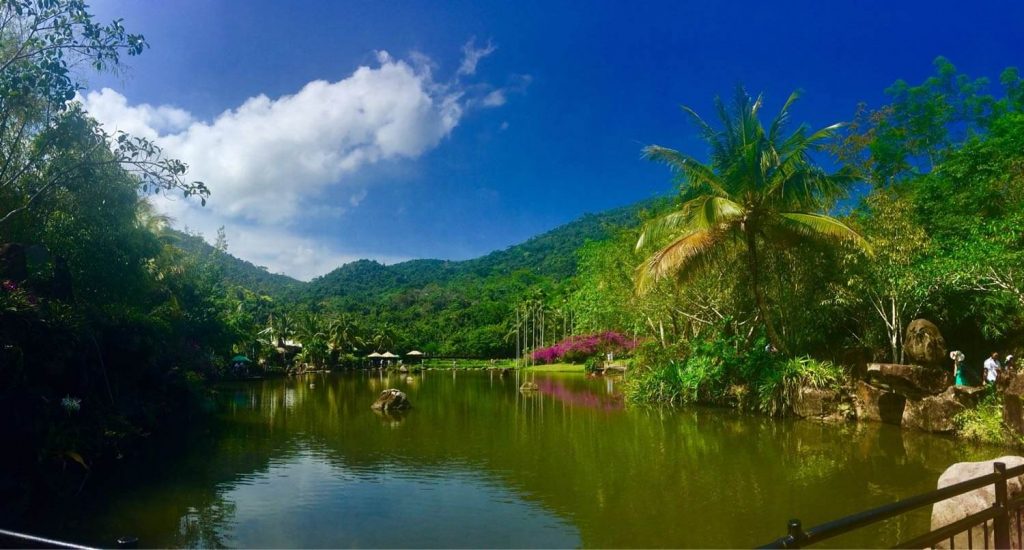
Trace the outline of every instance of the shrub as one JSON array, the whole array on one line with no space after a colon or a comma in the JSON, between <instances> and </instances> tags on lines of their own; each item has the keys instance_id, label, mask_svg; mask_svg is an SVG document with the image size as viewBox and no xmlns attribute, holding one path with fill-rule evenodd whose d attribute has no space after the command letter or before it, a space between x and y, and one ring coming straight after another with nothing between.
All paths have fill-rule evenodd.
<instances>
[{"instance_id":1,"label":"shrub","mask_svg":"<svg viewBox=\"0 0 1024 550\"><path fill-rule=\"evenodd\" d=\"M534 361L544 363L551 363L562 361L573 363L584 361L589 358L605 354L609 352L624 353L631 351L636 347L636 340L613 331L586 335L577 335L571 336L551 346L535 350L532 355Z\"/></svg>"},{"instance_id":2,"label":"shrub","mask_svg":"<svg viewBox=\"0 0 1024 550\"><path fill-rule=\"evenodd\" d=\"M728 374L725 366L720 359L704 355L691 355L688 359L677 371L678 380L683 398L688 402L718 403L725 397L728 384Z\"/></svg>"},{"instance_id":3,"label":"shrub","mask_svg":"<svg viewBox=\"0 0 1024 550\"><path fill-rule=\"evenodd\" d=\"M756 380L756 386L759 411L772 416L780 416L791 412L800 388L805 386L821 389L838 389L843 382L844 372L842 368L828 361L819 361L808 357L794 358L776 363L773 367L763 372L760 378Z\"/></svg>"},{"instance_id":4,"label":"shrub","mask_svg":"<svg viewBox=\"0 0 1024 550\"><path fill-rule=\"evenodd\" d=\"M685 402L678 374L679 363L673 361L654 367L647 366L635 371L626 379L623 390L627 400L636 403L658 403L677 404Z\"/></svg>"},{"instance_id":5,"label":"shrub","mask_svg":"<svg viewBox=\"0 0 1024 550\"><path fill-rule=\"evenodd\" d=\"M970 440L996 444L1005 444L1010 442L1011 438L1002 421L1002 401L999 395L993 392L988 395L975 407L961 412L954 419L958 435Z\"/></svg>"}]
</instances>

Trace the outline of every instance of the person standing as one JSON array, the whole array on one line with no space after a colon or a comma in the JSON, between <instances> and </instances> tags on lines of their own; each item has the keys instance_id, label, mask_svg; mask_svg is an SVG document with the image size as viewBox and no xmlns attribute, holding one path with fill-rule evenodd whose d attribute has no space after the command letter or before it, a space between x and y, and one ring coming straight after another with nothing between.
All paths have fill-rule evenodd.
<instances>
[{"instance_id":1,"label":"person standing","mask_svg":"<svg viewBox=\"0 0 1024 550\"><path fill-rule=\"evenodd\" d=\"M986 381L994 385L997 379L999 372L1001 369L1001 365L999 360L1000 356L998 352L993 352L988 359L984 362L984 372Z\"/></svg>"},{"instance_id":2,"label":"person standing","mask_svg":"<svg viewBox=\"0 0 1024 550\"><path fill-rule=\"evenodd\" d=\"M955 385L960 386L965 386L969 385L966 370L964 367L965 355L960 351L954 351L950 353L950 357L953 361L953 370Z\"/></svg>"}]
</instances>

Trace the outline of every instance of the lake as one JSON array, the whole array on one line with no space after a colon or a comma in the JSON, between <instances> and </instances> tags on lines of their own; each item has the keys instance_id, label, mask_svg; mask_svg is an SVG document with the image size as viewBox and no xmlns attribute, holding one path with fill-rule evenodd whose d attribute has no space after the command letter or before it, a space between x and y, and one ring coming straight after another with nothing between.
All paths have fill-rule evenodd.
<instances>
[{"instance_id":1,"label":"lake","mask_svg":"<svg viewBox=\"0 0 1024 550\"><path fill-rule=\"evenodd\" d=\"M938 475L952 462L999 457L999 450L879 424L834 424L772 419L709 408L669 409L625 406L617 378L588 378L578 374L536 374L540 391L530 396L517 391L523 375L457 371L430 371L410 376L369 372L319 375L220 385L216 421L202 432L105 482L87 506L41 515L34 532L87 544L108 545L122 533L137 536L145 547L750 547L784 535L786 520L798 516L807 526L934 488ZM835 546L884 546L928 528L928 512L892 521L883 528L835 540ZM369 408L379 392L392 386L407 392L414 408L400 416L379 415Z\"/></svg>"}]
</instances>

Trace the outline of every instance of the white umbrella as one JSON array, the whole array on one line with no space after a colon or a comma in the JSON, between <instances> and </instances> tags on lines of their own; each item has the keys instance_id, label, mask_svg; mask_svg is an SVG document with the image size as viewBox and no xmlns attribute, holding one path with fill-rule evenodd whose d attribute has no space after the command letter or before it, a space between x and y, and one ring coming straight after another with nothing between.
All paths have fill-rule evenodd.
<instances>
[{"instance_id":1,"label":"white umbrella","mask_svg":"<svg viewBox=\"0 0 1024 550\"><path fill-rule=\"evenodd\" d=\"M366 357L371 358L379 358L384 356L377 352L373 352Z\"/></svg>"},{"instance_id":2,"label":"white umbrella","mask_svg":"<svg viewBox=\"0 0 1024 550\"><path fill-rule=\"evenodd\" d=\"M388 351L381 355L380 356L380 357L385 358L397 358L398 356Z\"/></svg>"},{"instance_id":3,"label":"white umbrella","mask_svg":"<svg viewBox=\"0 0 1024 550\"><path fill-rule=\"evenodd\" d=\"M416 350L414 350L409 352L405 355L410 356L420 356L425 355L421 352Z\"/></svg>"}]
</instances>

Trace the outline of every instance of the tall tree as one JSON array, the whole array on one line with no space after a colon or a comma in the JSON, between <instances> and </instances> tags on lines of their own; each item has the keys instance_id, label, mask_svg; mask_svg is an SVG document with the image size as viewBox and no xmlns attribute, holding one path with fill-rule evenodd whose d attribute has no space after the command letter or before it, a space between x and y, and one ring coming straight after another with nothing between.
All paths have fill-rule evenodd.
<instances>
[{"instance_id":1,"label":"tall tree","mask_svg":"<svg viewBox=\"0 0 1024 550\"><path fill-rule=\"evenodd\" d=\"M737 88L732 111L718 98L716 104L723 128L715 129L687 106L682 109L693 118L711 149L710 163L703 163L679 151L656 145L645 147L644 156L650 160L665 163L679 174L682 203L679 208L648 223L642 231L636 246L639 251L650 245L668 242L637 268L636 284L639 292L647 292L660 279L673 275L684 278L721 256L730 242L741 242L745 248L746 264L754 301L771 343L784 351L786 347L775 326L773 313L764 291L762 243L783 247L814 241L853 243L863 249L869 249L866 241L855 231L841 221L821 213L855 181L852 171L845 168L830 174L812 162L811 155L841 125L835 124L814 132L802 125L787 135L783 133L790 117L789 110L800 94L793 92L768 127L764 127L758 117L763 98L752 99L742 88Z\"/></svg>"},{"instance_id":2,"label":"tall tree","mask_svg":"<svg viewBox=\"0 0 1024 550\"><path fill-rule=\"evenodd\" d=\"M77 125L85 118L79 105L72 101L80 88L73 70L76 65L87 64L98 70L116 70L123 55L138 56L147 46L143 36L127 32L119 19L105 25L95 22L84 0L0 0L0 228L20 213L35 206L42 197L83 178L89 171L108 164L117 164L137 178L142 192L180 192L186 196L198 196L204 205L209 192L204 183L184 180L187 166L178 160L165 158L160 148L148 140L129 136L122 132L110 136L97 124L91 124L89 142L96 152L110 150L106 156L76 154L68 158L67 136L75 134L67 127Z\"/></svg>"}]
</instances>

